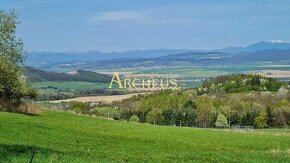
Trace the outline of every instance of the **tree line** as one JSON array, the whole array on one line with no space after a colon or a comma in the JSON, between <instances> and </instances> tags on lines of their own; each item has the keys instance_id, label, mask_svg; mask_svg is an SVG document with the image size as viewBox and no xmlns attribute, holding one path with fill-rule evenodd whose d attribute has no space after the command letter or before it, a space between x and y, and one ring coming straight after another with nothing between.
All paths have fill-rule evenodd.
<instances>
[{"instance_id":1,"label":"tree line","mask_svg":"<svg viewBox=\"0 0 290 163\"><path fill-rule=\"evenodd\" d=\"M253 87L257 87L258 83L272 82L272 87L266 87L275 90L277 85L282 86L276 91L247 91L236 93L226 93L227 86L216 91L218 89L205 90L202 94L201 92L209 82L206 80L202 87L183 90L167 90L157 93L136 96L114 103L120 111L121 118L129 121L132 117L137 121L143 123L148 123L160 125L179 126L202 127L218 127L241 126L253 126L257 128L274 127L283 127L290 124L290 117L289 94L285 84L273 79L266 79L262 77L253 75L246 75L249 83L245 82L245 86L249 84ZM237 75L224 77L223 78L233 78L235 82ZM213 79L211 81L217 81L221 78ZM229 80L229 83L236 83ZM214 84L219 85L219 83Z\"/></svg>"}]
</instances>

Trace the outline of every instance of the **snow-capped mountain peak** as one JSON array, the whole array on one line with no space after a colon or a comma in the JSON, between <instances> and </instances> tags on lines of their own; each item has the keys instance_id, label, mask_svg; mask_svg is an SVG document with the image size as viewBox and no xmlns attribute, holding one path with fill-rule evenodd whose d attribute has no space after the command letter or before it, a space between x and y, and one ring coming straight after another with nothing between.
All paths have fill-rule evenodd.
<instances>
[{"instance_id":1,"label":"snow-capped mountain peak","mask_svg":"<svg viewBox=\"0 0 290 163\"><path fill-rule=\"evenodd\" d=\"M290 41L280 40L268 40L265 42L270 43L277 44L286 43L290 43Z\"/></svg>"}]
</instances>

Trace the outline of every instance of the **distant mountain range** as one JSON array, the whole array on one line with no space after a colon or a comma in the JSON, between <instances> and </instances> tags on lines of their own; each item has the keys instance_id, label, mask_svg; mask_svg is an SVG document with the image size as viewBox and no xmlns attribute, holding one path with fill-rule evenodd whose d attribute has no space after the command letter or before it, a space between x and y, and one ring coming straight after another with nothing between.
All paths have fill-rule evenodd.
<instances>
[{"instance_id":1,"label":"distant mountain range","mask_svg":"<svg viewBox=\"0 0 290 163\"><path fill-rule=\"evenodd\" d=\"M274 64L290 64L290 49L281 50L275 49L268 50L264 50L253 52L245 52L237 54L228 53L220 52L190 52L174 54L153 58L124 59L119 59L103 61L89 62L81 67L88 69L95 70L100 68L109 69L139 70L151 68L172 67L181 67L204 66L233 66L254 64L266 62Z\"/></svg>"},{"instance_id":2,"label":"distant mountain range","mask_svg":"<svg viewBox=\"0 0 290 163\"><path fill-rule=\"evenodd\" d=\"M37 68L48 70L61 71L83 69L95 70L100 69L127 68L125 67L149 67L168 66L166 67L175 66L183 66L187 65L191 66L216 65L226 65L241 64L257 62L266 62L281 61L289 63L290 57L290 41L272 40L270 41L262 41L243 47L232 47L214 50L201 50L179 49L162 49L138 50L104 53L99 51L79 52L64 52L60 53L52 52L33 52L28 54L27 59L27 65Z\"/></svg>"},{"instance_id":3,"label":"distant mountain range","mask_svg":"<svg viewBox=\"0 0 290 163\"><path fill-rule=\"evenodd\" d=\"M266 41L262 41L249 45L245 47L230 47L222 49L216 50L217 51L225 52L230 53L235 53L248 52L252 52L264 50L275 49L290 49L290 43L289 41L277 40L268 40Z\"/></svg>"},{"instance_id":4,"label":"distant mountain range","mask_svg":"<svg viewBox=\"0 0 290 163\"><path fill-rule=\"evenodd\" d=\"M48 67L52 65L57 65L74 64L78 64L76 65L83 64L89 61L100 61L104 60L121 59L125 59L148 58L153 58L170 54L189 52L193 50L183 49L152 49L150 50L134 50L118 52L110 52L106 53L98 51L78 52L32 52L28 53L27 58L27 62L25 63L29 66L31 66L43 68Z\"/></svg>"}]
</instances>

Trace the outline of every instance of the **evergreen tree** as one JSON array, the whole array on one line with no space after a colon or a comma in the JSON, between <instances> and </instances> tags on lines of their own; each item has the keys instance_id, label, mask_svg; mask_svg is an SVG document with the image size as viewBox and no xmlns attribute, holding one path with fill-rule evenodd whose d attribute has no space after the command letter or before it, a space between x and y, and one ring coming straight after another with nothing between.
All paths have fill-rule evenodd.
<instances>
[{"instance_id":1,"label":"evergreen tree","mask_svg":"<svg viewBox=\"0 0 290 163\"><path fill-rule=\"evenodd\" d=\"M266 110L267 115L267 119L268 119L267 123L269 127L274 127L274 116L272 112L272 109L268 106Z\"/></svg>"},{"instance_id":2,"label":"evergreen tree","mask_svg":"<svg viewBox=\"0 0 290 163\"><path fill-rule=\"evenodd\" d=\"M268 126L267 123L268 120L267 113L263 111L263 112L260 113L258 117L255 118L255 125L260 128L264 128Z\"/></svg>"}]
</instances>

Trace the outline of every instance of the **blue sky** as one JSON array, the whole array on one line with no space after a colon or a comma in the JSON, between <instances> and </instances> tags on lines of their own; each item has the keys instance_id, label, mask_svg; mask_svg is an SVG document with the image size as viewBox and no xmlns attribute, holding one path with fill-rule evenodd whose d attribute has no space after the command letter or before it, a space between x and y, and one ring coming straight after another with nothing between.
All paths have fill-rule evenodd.
<instances>
[{"instance_id":1,"label":"blue sky","mask_svg":"<svg viewBox=\"0 0 290 163\"><path fill-rule=\"evenodd\" d=\"M22 23L19 27L17 34L23 39L27 50L32 51L68 51L72 50L85 51L90 50L113 51L118 51L134 49L151 49L156 48L185 49L212 49L230 46L244 46L257 41L266 40L290 40L290 1L286 1L237 0L233 1L227 0L202 0L204 1L189 0L78 0L0 0L0 9L9 9L13 8L19 13L19 17Z\"/></svg>"}]
</instances>

